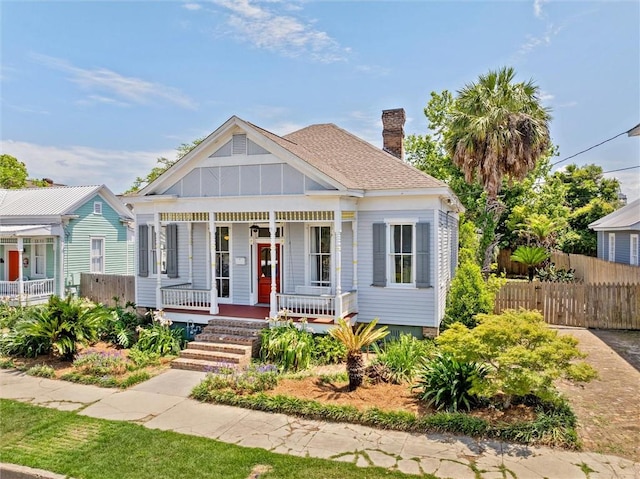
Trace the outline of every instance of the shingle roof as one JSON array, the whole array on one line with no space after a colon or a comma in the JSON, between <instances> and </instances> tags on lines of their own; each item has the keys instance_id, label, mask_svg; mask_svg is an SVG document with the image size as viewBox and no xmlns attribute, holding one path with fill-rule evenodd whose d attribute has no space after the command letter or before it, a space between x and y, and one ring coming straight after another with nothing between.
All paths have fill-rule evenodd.
<instances>
[{"instance_id":1,"label":"shingle roof","mask_svg":"<svg viewBox=\"0 0 640 479\"><path fill-rule=\"evenodd\" d=\"M428 175L390 154L357 137L333 124L312 125L281 137L251 124L276 143L348 188L368 190L391 189L447 187L445 183Z\"/></svg>"},{"instance_id":2,"label":"shingle roof","mask_svg":"<svg viewBox=\"0 0 640 479\"><path fill-rule=\"evenodd\" d=\"M640 229L640 199L638 199L600 219L590 224L589 223L589 228L596 230L623 229Z\"/></svg>"},{"instance_id":3,"label":"shingle roof","mask_svg":"<svg viewBox=\"0 0 640 479\"><path fill-rule=\"evenodd\" d=\"M102 186L74 186L0 190L0 216L54 216L72 213L71 209L84 199L89 197L101 190Z\"/></svg>"}]
</instances>

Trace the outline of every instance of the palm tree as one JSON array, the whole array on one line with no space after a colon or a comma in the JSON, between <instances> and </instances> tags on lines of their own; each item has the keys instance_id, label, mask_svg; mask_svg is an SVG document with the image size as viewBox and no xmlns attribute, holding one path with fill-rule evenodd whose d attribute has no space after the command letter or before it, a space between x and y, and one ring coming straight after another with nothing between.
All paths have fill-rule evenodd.
<instances>
[{"instance_id":1,"label":"palm tree","mask_svg":"<svg viewBox=\"0 0 640 479\"><path fill-rule=\"evenodd\" d=\"M508 66L481 76L477 82L469 84L459 91L452 108L444 137L444 144L453 161L465 174L465 180L469 183L479 180L487 194L485 224L493 233L504 207L497 197L504 178L522 180L535 166L540 157L548 150L550 143L548 125L551 117L548 109L540 106L539 89L532 81L514 83L515 71ZM485 251L483 270L486 274L489 270L493 249L501 239L497 234Z\"/></svg>"},{"instance_id":2,"label":"palm tree","mask_svg":"<svg viewBox=\"0 0 640 479\"><path fill-rule=\"evenodd\" d=\"M534 271L534 267L549 258L549 254L543 247L533 246L519 246L511 256L511 260L517 262L527 265L528 271L529 281L533 281Z\"/></svg>"},{"instance_id":3,"label":"palm tree","mask_svg":"<svg viewBox=\"0 0 640 479\"><path fill-rule=\"evenodd\" d=\"M375 329L377 323L376 319L367 324L360 324L355 331L351 325L342 318L338 320L338 327L329 330L329 334L334 338L343 343L347 349L347 356L346 367L349 379L349 391L353 391L363 383L365 371L364 361L362 355L362 349L379 340L387 336L389 332L386 326Z\"/></svg>"},{"instance_id":4,"label":"palm tree","mask_svg":"<svg viewBox=\"0 0 640 479\"><path fill-rule=\"evenodd\" d=\"M557 219L552 219L543 214L532 213L520 226L522 227L521 233L531 239L533 239L536 245L546 248L552 248L555 244L555 238L557 233L561 227L561 220Z\"/></svg>"}]
</instances>

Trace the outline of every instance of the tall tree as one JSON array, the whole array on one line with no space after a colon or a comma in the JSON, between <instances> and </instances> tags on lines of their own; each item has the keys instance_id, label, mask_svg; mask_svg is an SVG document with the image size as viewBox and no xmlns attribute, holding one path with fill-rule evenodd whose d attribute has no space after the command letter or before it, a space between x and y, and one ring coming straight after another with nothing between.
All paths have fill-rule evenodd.
<instances>
[{"instance_id":1,"label":"tall tree","mask_svg":"<svg viewBox=\"0 0 640 479\"><path fill-rule=\"evenodd\" d=\"M26 165L11 155L3 154L0 157L0 188L12 189L19 188L24 188L27 184L28 173Z\"/></svg>"},{"instance_id":2,"label":"tall tree","mask_svg":"<svg viewBox=\"0 0 640 479\"><path fill-rule=\"evenodd\" d=\"M198 138L190 143L184 143L176 148L176 158L172 160L160 156L157 160L156 166L144 177L137 177L134 182L131 188L124 193L134 193L155 180L188 153L202 142L205 138Z\"/></svg>"},{"instance_id":3,"label":"tall tree","mask_svg":"<svg viewBox=\"0 0 640 479\"><path fill-rule=\"evenodd\" d=\"M502 186L503 178L510 180L521 180L535 167L538 160L548 152L550 145L548 124L551 118L549 111L540 104L539 89L533 82L514 82L515 72L512 68L505 67L497 71L490 71L458 92L445 121L444 132L444 145L452 160L464 173L466 182L471 183L478 179L487 193L486 212L484 230L495 231L504 206L497 197ZM500 240L500 235L495 235L494 240L485 248L483 267L485 274L489 273L493 250Z\"/></svg>"}]
</instances>

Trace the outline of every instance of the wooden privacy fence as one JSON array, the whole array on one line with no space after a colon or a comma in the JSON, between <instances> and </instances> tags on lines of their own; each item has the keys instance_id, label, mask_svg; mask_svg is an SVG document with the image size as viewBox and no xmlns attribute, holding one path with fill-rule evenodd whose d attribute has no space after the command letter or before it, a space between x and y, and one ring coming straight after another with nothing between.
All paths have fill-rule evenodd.
<instances>
[{"instance_id":1,"label":"wooden privacy fence","mask_svg":"<svg viewBox=\"0 0 640 479\"><path fill-rule=\"evenodd\" d=\"M135 302L135 276L129 275L118 275L98 274L82 273L79 293L82 297L86 297L95 302L99 302L109 306L115 306L113 298L118 297L121 305L124 306L128 301Z\"/></svg>"},{"instance_id":2,"label":"wooden privacy fence","mask_svg":"<svg viewBox=\"0 0 640 479\"><path fill-rule=\"evenodd\" d=\"M640 267L610 262L600 259L584 255L563 253L558 251L551 252L550 261L554 263L557 269L575 270L575 278L586 283L605 283L640 284ZM497 260L499 272L505 271L508 274L523 276L527 276L527 266L521 263L516 262L509 260L513 252L508 249L504 249L499 252Z\"/></svg>"},{"instance_id":3,"label":"wooden privacy fence","mask_svg":"<svg viewBox=\"0 0 640 479\"><path fill-rule=\"evenodd\" d=\"M506 309L533 309L541 311L547 324L604 329L621 329L640 330L640 284L624 284L612 283L596 284L533 282L507 282L496 295L495 312L498 313Z\"/></svg>"}]
</instances>

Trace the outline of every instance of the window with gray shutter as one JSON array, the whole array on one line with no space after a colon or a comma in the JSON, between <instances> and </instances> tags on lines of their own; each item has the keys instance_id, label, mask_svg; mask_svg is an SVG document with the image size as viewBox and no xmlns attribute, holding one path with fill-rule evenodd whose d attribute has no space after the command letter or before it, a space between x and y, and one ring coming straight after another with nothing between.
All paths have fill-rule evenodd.
<instances>
[{"instance_id":1,"label":"window with gray shutter","mask_svg":"<svg viewBox=\"0 0 640 479\"><path fill-rule=\"evenodd\" d=\"M373 279L372 286L386 286L386 225L383 223L373 223Z\"/></svg>"},{"instance_id":2,"label":"window with gray shutter","mask_svg":"<svg viewBox=\"0 0 640 479\"><path fill-rule=\"evenodd\" d=\"M148 277L149 273L148 238L148 225L139 225L138 232L138 242L139 246L138 257L138 272L139 276L144 277Z\"/></svg>"},{"instance_id":3,"label":"window with gray shutter","mask_svg":"<svg viewBox=\"0 0 640 479\"><path fill-rule=\"evenodd\" d=\"M166 228L166 238L167 260L166 273L169 278L178 278L178 233L177 224L169 224Z\"/></svg>"},{"instance_id":4,"label":"window with gray shutter","mask_svg":"<svg viewBox=\"0 0 640 479\"><path fill-rule=\"evenodd\" d=\"M416 287L421 288L427 288L431 286L429 265L430 259L430 223L416 223Z\"/></svg>"}]
</instances>

